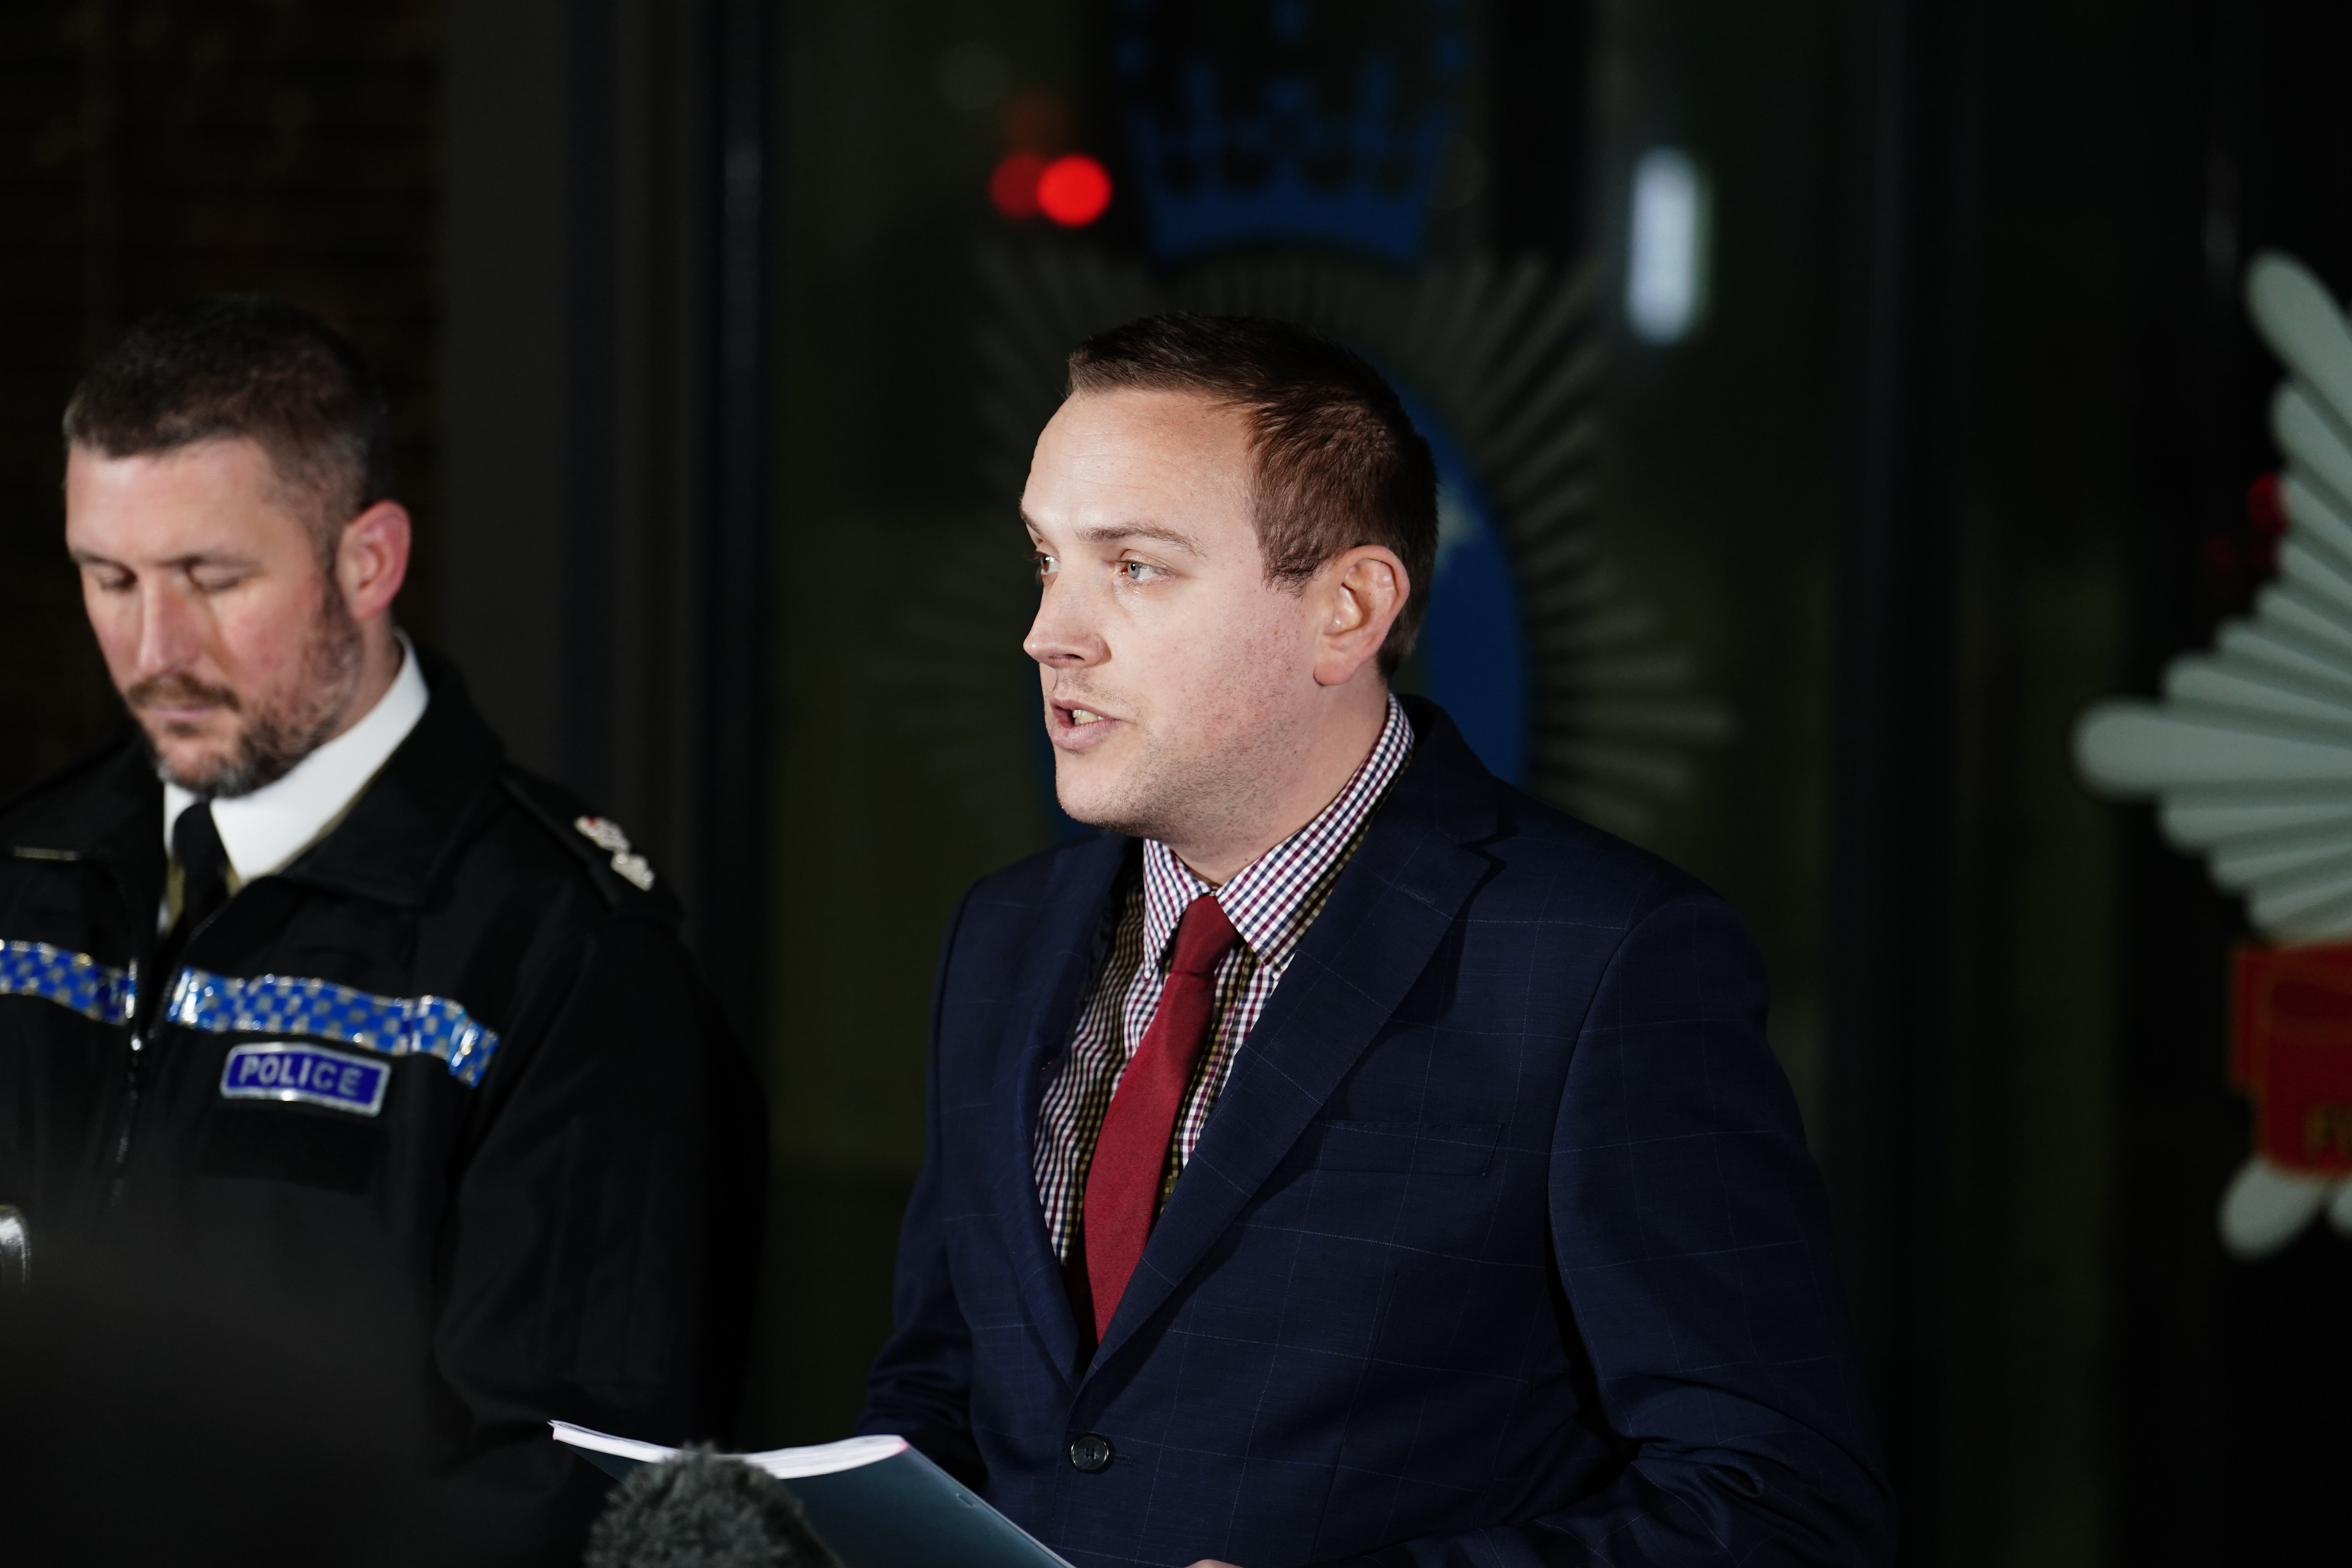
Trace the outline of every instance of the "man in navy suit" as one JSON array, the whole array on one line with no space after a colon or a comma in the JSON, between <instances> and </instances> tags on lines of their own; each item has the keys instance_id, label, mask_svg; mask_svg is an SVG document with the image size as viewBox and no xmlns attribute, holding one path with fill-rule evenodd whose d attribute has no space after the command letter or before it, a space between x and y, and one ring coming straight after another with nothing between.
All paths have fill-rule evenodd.
<instances>
[{"instance_id":1,"label":"man in navy suit","mask_svg":"<svg viewBox=\"0 0 2352 1568\"><path fill-rule=\"evenodd\" d=\"M1843 1313L1825 1203L1790 1092L1765 1040L1762 966L1739 918L1696 880L1493 778L1435 706L1391 695L1435 557L1434 469L1392 391L1363 361L1297 328L1242 319L1154 317L1101 335L1072 355L1072 393L1039 440L1023 506L1044 587L1026 649L1038 665L1064 809L1103 830L991 876L968 893L946 937L932 1016L928 1157L902 1236L895 1334L874 1365L861 1430L899 1432L1075 1564L1883 1564L1895 1522Z\"/></svg>"}]
</instances>

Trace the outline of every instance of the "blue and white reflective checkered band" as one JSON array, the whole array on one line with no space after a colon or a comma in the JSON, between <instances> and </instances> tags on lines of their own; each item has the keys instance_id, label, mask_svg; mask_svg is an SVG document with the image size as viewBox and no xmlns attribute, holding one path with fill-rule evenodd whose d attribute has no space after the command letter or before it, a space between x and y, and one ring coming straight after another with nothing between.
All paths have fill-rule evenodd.
<instances>
[{"instance_id":1,"label":"blue and white reflective checkered band","mask_svg":"<svg viewBox=\"0 0 2352 1568\"><path fill-rule=\"evenodd\" d=\"M174 976L165 1009L166 1018L184 1026L215 1033L258 1033L314 1036L392 1057L427 1055L446 1062L451 1074L469 1086L478 1085L499 1045L499 1035L473 1020L457 1002L431 995L413 998L382 996L314 978L267 975L236 979L185 967Z\"/></svg>"},{"instance_id":2,"label":"blue and white reflective checkered band","mask_svg":"<svg viewBox=\"0 0 2352 1568\"><path fill-rule=\"evenodd\" d=\"M128 971L100 963L86 954L68 952L40 942L0 941L0 994L27 995L47 1000L103 1023L118 1025L129 1022L135 1013L136 982Z\"/></svg>"}]
</instances>

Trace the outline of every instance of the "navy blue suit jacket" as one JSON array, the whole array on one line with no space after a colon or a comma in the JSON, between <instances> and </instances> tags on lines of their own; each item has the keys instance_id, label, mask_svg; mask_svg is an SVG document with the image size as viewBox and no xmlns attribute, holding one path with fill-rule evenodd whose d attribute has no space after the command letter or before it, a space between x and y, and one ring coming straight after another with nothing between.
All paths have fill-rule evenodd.
<instances>
[{"instance_id":1,"label":"navy blue suit jacket","mask_svg":"<svg viewBox=\"0 0 2352 1568\"><path fill-rule=\"evenodd\" d=\"M1845 1322L1824 1197L1789 1089L1765 1040L1762 965L1738 915L1696 880L1494 779L1434 706L1412 703L1417 747L1244 1046L1097 1354L1086 1364L1031 1173L1039 1101L1108 946L1114 893L1137 846L1115 834L1071 843L984 879L966 896L946 939L934 1006L928 1158L904 1222L893 1336L874 1365L861 1430L899 1432L1079 1567L1220 1558L1251 1568L1313 1564L1880 1564L1892 1559L1894 1521ZM1093 1474L1073 1466L1074 1438L1108 1437L1116 1458Z\"/></svg>"}]
</instances>

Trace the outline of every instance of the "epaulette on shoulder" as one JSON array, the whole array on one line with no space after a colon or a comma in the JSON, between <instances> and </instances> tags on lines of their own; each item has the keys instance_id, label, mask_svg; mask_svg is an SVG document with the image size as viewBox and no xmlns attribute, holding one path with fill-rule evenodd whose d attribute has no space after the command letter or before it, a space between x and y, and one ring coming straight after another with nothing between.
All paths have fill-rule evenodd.
<instances>
[{"instance_id":1,"label":"epaulette on shoulder","mask_svg":"<svg viewBox=\"0 0 2352 1568\"><path fill-rule=\"evenodd\" d=\"M500 768L500 784L531 818L581 861L608 905L617 910L627 907L674 921L683 913L676 897L642 854L636 853L619 825L589 812L581 802L558 786L509 765Z\"/></svg>"}]
</instances>

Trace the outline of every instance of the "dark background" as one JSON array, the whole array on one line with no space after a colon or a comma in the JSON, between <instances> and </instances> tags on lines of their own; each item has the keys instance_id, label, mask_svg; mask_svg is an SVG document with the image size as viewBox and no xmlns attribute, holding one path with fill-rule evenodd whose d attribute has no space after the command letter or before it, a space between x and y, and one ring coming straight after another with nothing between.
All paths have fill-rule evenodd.
<instances>
[{"instance_id":1,"label":"dark background","mask_svg":"<svg viewBox=\"0 0 2352 1568\"><path fill-rule=\"evenodd\" d=\"M1908 1562L1958 1564L2337 1561L2352 1250L2322 1227L2259 1266L2223 1259L2212 1211L2247 1145L2246 1109L2223 1086L2225 955L2242 918L2137 809L2096 805L2073 779L2065 738L2087 700L2153 688L2160 665L2243 605L2264 571L2243 495L2276 462L2263 415L2279 372L2248 331L2237 290L2248 258L2278 247L2352 292L2352 129L2338 90L2352 10L2286 0L1484 3L1471 111L1484 181L1433 232L1438 248L1621 257L1627 170L1660 141L1689 148L1716 191L1715 301L1699 335L1664 350L1612 329L1601 477L1612 544L1738 718L1735 740L1649 837L1740 904L1775 967L1780 1048L1839 1201L1853 1302L1906 1510ZM421 550L403 619L456 658L517 754L603 805L689 894L698 949L766 1068L777 1124L776 1229L749 1437L770 1443L840 1436L886 1315L890 1229L919 1157L922 1003L940 917L962 884L1050 830L1020 785L983 812L979 778L1023 752L945 753L927 700L1020 721L1017 657L960 686L939 659L1003 640L996 620L958 630L1002 519L980 471L972 246L1003 230L982 195L991 163L1036 126L1123 169L1100 60L1108 2L905 0L18 0L0 30L0 789L55 767L119 721L61 552L56 420L85 355L138 311L200 293L262 289L328 315L383 369ZM1134 216L1116 202L1097 243L1132 249Z\"/></svg>"}]
</instances>

